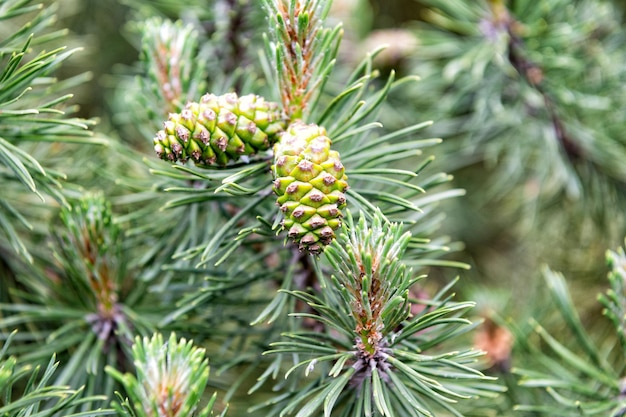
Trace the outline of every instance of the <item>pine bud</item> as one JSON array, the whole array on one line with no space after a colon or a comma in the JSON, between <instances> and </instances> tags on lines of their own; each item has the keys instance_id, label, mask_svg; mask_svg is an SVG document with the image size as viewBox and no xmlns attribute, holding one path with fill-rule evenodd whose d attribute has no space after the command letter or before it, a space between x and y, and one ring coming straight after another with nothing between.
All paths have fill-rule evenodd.
<instances>
[{"instance_id":1,"label":"pine bud","mask_svg":"<svg viewBox=\"0 0 626 417\"><path fill-rule=\"evenodd\" d=\"M154 138L154 149L158 156L164 160L185 162L190 158L197 164L210 165L214 164L225 165L230 161L234 161L243 155L251 155L268 149L278 140L278 134L284 130L286 122L278 103L268 102L259 96L249 95L238 97L234 92L220 96L205 94L199 102L189 102L180 113L171 113L168 120L164 123L164 129L159 131Z\"/></svg>"},{"instance_id":2,"label":"pine bud","mask_svg":"<svg viewBox=\"0 0 626 417\"><path fill-rule=\"evenodd\" d=\"M124 409L125 405L114 405L121 415L134 415L138 417L164 416L173 417L183 417L190 416L207 417L211 415L212 401L200 411L199 405L209 377L209 366L204 350L193 345L192 341L184 339L177 339L174 333L165 343L161 334L156 334L150 339L137 337L132 349L136 372L136 376L130 373L122 374L115 369L107 366L107 372L124 385L126 391L134 406L134 410Z\"/></svg>"},{"instance_id":3,"label":"pine bud","mask_svg":"<svg viewBox=\"0 0 626 417\"><path fill-rule=\"evenodd\" d=\"M288 236L298 243L300 249L318 255L325 245L329 244L335 236L334 231L341 225L342 209L346 204L345 192L348 186L344 168L337 152L330 149L331 141L324 128L313 124L305 124L301 122L295 122L282 134L278 143L274 146L275 162L272 168L274 179L274 191L278 195L277 204L284 215L283 229L288 231Z\"/></svg>"}]
</instances>

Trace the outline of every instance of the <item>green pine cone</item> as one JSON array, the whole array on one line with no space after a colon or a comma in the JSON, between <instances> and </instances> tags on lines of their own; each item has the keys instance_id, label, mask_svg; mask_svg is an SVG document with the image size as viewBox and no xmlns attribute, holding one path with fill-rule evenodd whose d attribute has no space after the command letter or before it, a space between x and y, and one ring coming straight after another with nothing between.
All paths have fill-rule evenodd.
<instances>
[{"instance_id":1,"label":"green pine cone","mask_svg":"<svg viewBox=\"0 0 626 417\"><path fill-rule=\"evenodd\" d=\"M295 122L288 127L274 147L275 161L272 170L274 177L274 191L278 195L277 204L284 214L283 229L288 231L288 236L298 243L300 249L318 255L335 237L334 231L341 225L342 209L346 204L345 192L348 186L345 170L339 158L339 153L330 149L331 141L324 128L313 124L305 124L301 122Z\"/></svg>"},{"instance_id":2,"label":"green pine cone","mask_svg":"<svg viewBox=\"0 0 626 417\"><path fill-rule=\"evenodd\" d=\"M189 102L180 113L171 113L168 120L164 123L164 129L159 131L154 138L154 148L158 156L164 160L185 162L190 158L197 164L210 165L214 164L225 165L230 161L234 161L243 155L251 155L268 149L278 140L278 134L285 130L286 120L280 107L277 103L265 101L261 96L251 95L238 97L234 92L220 96L205 94L199 102Z\"/></svg>"}]
</instances>

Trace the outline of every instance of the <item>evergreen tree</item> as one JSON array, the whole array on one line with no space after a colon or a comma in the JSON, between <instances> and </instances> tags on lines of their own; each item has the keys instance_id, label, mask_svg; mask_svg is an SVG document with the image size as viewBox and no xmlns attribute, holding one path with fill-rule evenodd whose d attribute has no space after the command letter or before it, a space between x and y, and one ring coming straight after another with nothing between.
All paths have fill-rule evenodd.
<instances>
[{"instance_id":1,"label":"evergreen tree","mask_svg":"<svg viewBox=\"0 0 626 417\"><path fill-rule=\"evenodd\" d=\"M542 260L570 274L569 251L584 249L574 240L539 257L564 230L594 244L585 258L586 272L602 270L595 254L623 239L624 155L624 32L617 7L606 1L421 1L424 21L406 31L384 32L392 44L386 49L358 39L377 18L363 1L333 3L329 0L206 0L176 1L110 0L98 3L99 18L87 18L91 2L61 0L60 5L23 0L0 0L0 159L6 193L0 194L0 416L21 416L393 416L624 415L624 252L609 252L609 290L600 290L604 316L580 310L575 285L545 266L542 271L550 298L530 299ZM511 269L511 277L524 276L531 284L513 303L488 273L475 285L457 237L503 235L519 243L529 235L528 267ZM505 207L482 226L477 222L476 205ZM494 268L479 255L473 261L480 273ZM64 46L81 42L84 51ZM477 241L468 239L470 255ZM75 32L57 29L67 23ZM459 286L467 301L453 292Z\"/></svg>"}]
</instances>

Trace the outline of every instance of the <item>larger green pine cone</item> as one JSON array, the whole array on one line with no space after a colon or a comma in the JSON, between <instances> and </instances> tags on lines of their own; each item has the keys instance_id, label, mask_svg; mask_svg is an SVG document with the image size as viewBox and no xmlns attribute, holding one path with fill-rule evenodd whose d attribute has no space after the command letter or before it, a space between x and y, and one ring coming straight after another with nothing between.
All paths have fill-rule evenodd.
<instances>
[{"instance_id":1,"label":"larger green pine cone","mask_svg":"<svg viewBox=\"0 0 626 417\"><path fill-rule=\"evenodd\" d=\"M204 95L199 102L189 102L180 113L171 113L168 120L164 123L164 129L159 131L154 138L154 148L158 156L165 160L186 162L190 157L195 163L209 165L216 164L225 165L230 161L235 161L243 155L251 155L268 149L278 140L278 134L285 130L286 120L278 104L265 101L261 96L249 95L238 97L234 92L220 96L209 94Z\"/></svg>"},{"instance_id":2,"label":"larger green pine cone","mask_svg":"<svg viewBox=\"0 0 626 417\"><path fill-rule=\"evenodd\" d=\"M301 122L295 122L281 135L278 143L274 146L275 162L272 168L274 179L274 190L278 196L277 203L284 214L283 229L288 231L288 236L298 244L300 249L318 255L335 237L334 231L340 227L342 214L340 210L347 204L344 193L348 187L347 177L338 153L330 149L331 141L324 128L313 124L305 124Z\"/></svg>"}]
</instances>

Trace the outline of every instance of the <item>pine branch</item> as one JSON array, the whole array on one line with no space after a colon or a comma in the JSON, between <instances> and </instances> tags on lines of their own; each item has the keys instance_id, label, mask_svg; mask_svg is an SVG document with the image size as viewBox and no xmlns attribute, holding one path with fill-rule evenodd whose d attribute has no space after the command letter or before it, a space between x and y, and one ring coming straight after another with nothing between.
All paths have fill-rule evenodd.
<instances>
[{"instance_id":1,"label":"pine branch","mask_svg":"<svg viewBox=\"0 0 626 417\"><path fill-rule=\"evenodd\" d=\"M334 61L340 37L340 31L324 29L322 23L329 10L330 2L313 1L264 0L264 4L271 19L273 42L266 41L267 55L271 57L278 76L277 80L284 109L290 120L303 119L309 110L309 103L315 101L315 97L321 90L328 74L334 65Z\"/></svg>"},{"instance_id":2,"label":"pine branch","mask_svg":"<svg viewBox=\"0 0 626 417\"><path fill-rule=\"evenodd\" d=\"M71 417L85 415L76 408L93 405L94 402L101 402L106 397L90 396L84 396L83 387L77 390L64 386L54 385L52 378L57 370L58 364L53 356L42 371L39 366L33 368L28 365L18 362L15 356L4 357L17 332L13 332L8 337L3 347L0 351L0 413L7 417L25 417L45 415L62 415L66 417ZM90 415L94 416L103 415L111 415L113 410L91 408Z\"/></svg>"},{"instance_id":3,"label":"pine branch","mask_svg":"<svg viewBox=\"0 0 626 417\"><path fill-rule=\"evenodd\" d=\"M379 211L370 226L362 215L356 225L349 214L342 229L341 239L333 243L324 253L332 269L332 276L320 276L322 293L294 290L286 292L310 305L314 313L293 313L293 317L317 321L325 327L322 333L303 330L283 333L285 341L275 342L268 354L297 355L293 365L286 373L286 379L305 368L305 376L316 381L307 385L296 384L293 392L268 410L269 415L285 415L297 412L298 417L313 416L320 407L326 416L337 412L343 415L435 415L437 408L451 411L457 399L469 397L462 380L490 380L478 371L468 366L482 353L470 350L445 353L441 352L441 345L467 331L471 323L460 316L473 304L452 302L449 298L431 300L430 305L411 318L408 289L423 277L414 278L400 260L411 238L396 224L388 224ZM470 388L472 395L490 395L490 391L498 389L495 385L482 391Z\"/></svg>"},{"instance_id":4,"label":"pine branch","mask_svg":"<svg viewBox=\"0 0 626 417\"><path fill-rule=\"evenodd\" d=\"M213 395L208 404L200 410L199 405L209 377L209 366L203 350L194 346L192 341L180 340L173 333L165 344L160 334L155 334L152 338L136 339L133 345L133 355L137 376L128 373L122 374L114 368L108 367L106 371L123 384L133 404L132 409L126 400L114 405L119 416L128 416L147 417L157 415L164 415L174 417L194 416L203 417L213 416L212 409L217 395ZM219 415L225 415L226 409Z\"/></svg>"},{"instance_id":5,"label":"pine branch","mask_svg":"<svg viewBox=\"0 0 626 417\"><path fill-rule=\"evenodd\" d=\"M515 407L519 410L534 411L541 415L554 415L573 416L582 415L622 416L626 408L626 400L624 396L624 368L623 363L625 352L623 345L623 329L621 316L616 316L624 307L624 296L623 287L624 279L623 268L624 254L622 247L616 252L608 251L607 256L611 270L609 274L610 289L598 298L605 307L604 314L612 323L616 346L600 346L591 336L589 330L584 327L568 292L567 285L563 276L546 269L544 275L552 296L564 322L574 336L571 343L560 342L538 323L534 323L535 330L549 348L549 352L538 357L538 363L542 368L513 370L521 377L520 385L529 388L544 388L548 394L544 404L523 404Z\"/></svg>"},{"instance_id":6,"label":"pine branch","mask_svg":"<svg viewBox=\"0 0 626 417\"><path fill-rule=\"evenodd\" d=\"M157 326L151 312L157 307L146 293L147 284L136 278L139 272L126 270L128 262L122 244L122 230L113 220L110 205L101 195L85 195L81 200L74 201L60 212L60 222L50 243L53 258L37 257L32 265L18 262L10 262L19 285L9 290L10 303L0 304L0 328L9 329L20 328L20 342L8 351L20 355L20 359L38 363L55 352L63 361L55 383L74 386L87 385L107 396L112 395L113 385L102 372L103 365L109 364L123 370L130 366L129 353L131 341L136 334L151 332ZM41 347L35 350L31 347L34 342Z\"/></svg>"},{"instance_id":7,"label":"pine branch","mask_svg":"<svg viewBox=\"0 0 626 417\"><path fill-rule=\"evenodd\" d=\"M183 169L197 177L190 185L176 185L165 187L166 191L187 194L168 203L168 207L226 199L219 195L225 192L233 196L259 197L254 206L261 202L267 188L263 186L262 164L246 165L248 155L258 161L269 143L276 143L274 150L274 188L279 195L281 211L287 214L276 217L272 212L262 216L264 221L242 224L242 237L218 252L218 245L225 241L221 232L205 245L191 247L175 256L188 258L201 254L201 264L211 259L220 259L217 254L230 254L250 233L263 231L263 223L278 228L278 218L282 229L293 231L291 238L303 248L314 248L313 252L319 252L321 246L315 242L329 240L317 236L328 224L332 230L339 224L330 218L340 217L341 198L331 217L318 212L324 220L317 222L315 226L294 229L293 222L299 224L310 218L316 207L308 205L306 218L296 221L293 214L298 212L295 200L286 205L286 190L294 177L298 182L313 180L306 175L276 168L288 158L295 158L288 165L304 163L300 160L308 158L305 146L292 149L282 144L288 137L295 137L295 133L281 133L285 127L282 116L274 103L264 101L258 95L255 99L230 93L222 96L206 95L198 102L189 103L180 113L170 115L164 129L158 132L154 140L157 155L166 160L184 162L191 158L200 168L213 170L212 164L216 163L225 167L219 169L231 174L225 177L216 171L207 176L192 169ZM424 187L413 183L426 162L415 171L384 171L384 167L414 155L415 149L438 143L438 139L420 141L402 139L428 124L418 124L396 133L392 133L371 139L373 129L379 126L373 119L390 91L414 79L410 77L395 81L393 73L382 88L373 91L373 81L377 74L372 68L372 56L368 56L350 77L346 89L331 100L312 100L297 104L323 123L331 113L334 117L327 137L321 124L319 130L321 136L331 139L325 146L336 143L339 150L345 149L352 163L347 169L355 168L356 183L349 192L356 207L370 213L377 203L404 221L412 217L427 217L428 209L421 211L415 203L424 191L451 179L443 174L438 179L427 178ZM322 23L317 21L302 27L301 41L311 45L318 43L325 48L331 43L338 42L337 33L316 29ZM303 24L313 12L318 20L325 14L322 4L313 2L305 6L292 4L292 13L302 13ZM333 65L316 62L316 55L311 52L300 57L308 68L325 68L318 76L320 81L329 76ZM425 208L432 203L462 193L458 190L421 199ZM281 88L296 91L302 90L298 76L283 79ZM270 13L287 13L287 5L279 2L266 5ZM267 139L261 147L249 136L267 132ZM180 174L159 169L154 171L157 175L180 179ZM243 211L238 211L238 219L244 219L250 207L236 203ZM293 122L290 132L305 132ZM331 191L327 188L315 186L322 195ZM332 55L325 54L330 64L337 50L331 49ZM205 179L217 180L223 182L203 185ZM319 84L313 91L319 92L324 84ZM238 158L243 158L244 165L237 165ZM323 168L326 176L335 174ZM329 202L334 205L335 197L329 197ZM263 108L263 103L268 103L270 110ZM293 33L284 28L283 35ZM398 192L382 191L384 187ZM231 228L233 219L224 227ZM287 113L292 110L283 108L281 112ZM380 152L386 152L386 156L381 159ZM336 181L343 181L340 173ZM407 212L421 213L407 216ZM354 153L356 148L364 152ZM301 239L310 242L303 245ZM332 240L332 232L327 233Z\"/></svg>"},{"instance_id":8,"label":"pine branch","mask_svg":"<svg viewBox=\"0 0 626 417\"><path fill-rule=\"evenodd\" d=\"M38 50L39 45L64 36L65 32L48 32L54 21L54 7L43 8L28 1L8 1L3 2L0 11L0 19L9 31L0 33L4 37L0 42L0 134L0 152L1 174L8 181L20 182L26 190L44 199L44 195L51 195L58 203L65 204L64 195L60 192L63 175L45 167L44 159L35 156L35 147L31 142L41 142L92 144L102 144L106 142L96 137L88 130L96 122L69 116L76 110L68 104L73 95L63 92L67 87L86 78L81 76L60 82L52 76L78 49L67 50L63 47L50 50ZM5 195L1 200L0 227L13 248L21 255L32 261L32 257L17 229L12 224L16 221L29 229L33 228L22 213L24 209L15 204L14 199Z\"/></svg>"},{"instance_id":9,"label":"pine branch","mask_svg":"<svg viewBox=\"0 0 626 417\"><path fill-rule=\"evenodd\" d=\"M184 25L179 21L175 23L157 18L152 18L142 23L139 29L142 34L142 61L144 65L145 76L139 79L143 91L152 95L145 99L146 106L145 110L155 112L150 118L156 124L171 112L179 111L189 101L196 97L204 88L204 80L206 76L206 71L201 63L196 60L199 47L199 34L190 24ZM156 87L156 91L151 90Z\"/></svg>"}]
</instances>

